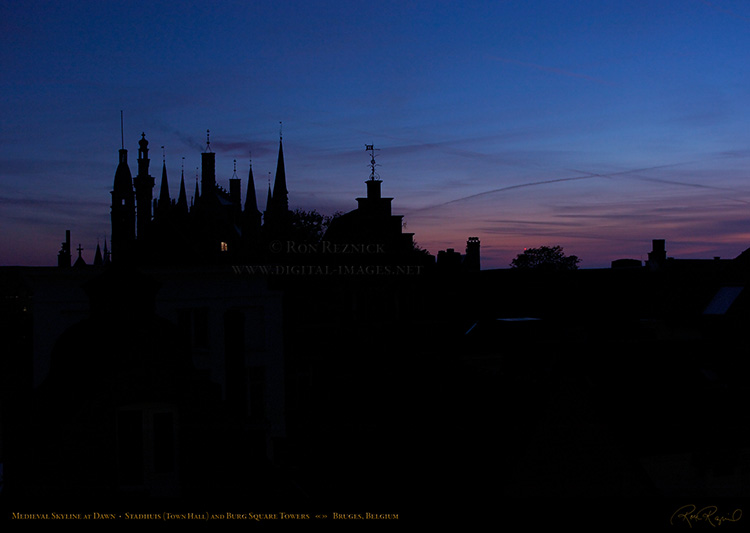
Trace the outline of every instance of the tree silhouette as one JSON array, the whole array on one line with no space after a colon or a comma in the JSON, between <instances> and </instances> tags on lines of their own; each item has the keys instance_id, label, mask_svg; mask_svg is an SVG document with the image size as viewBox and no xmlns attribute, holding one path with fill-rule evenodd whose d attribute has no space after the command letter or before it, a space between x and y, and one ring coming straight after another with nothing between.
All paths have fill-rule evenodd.
<instances>
[{"instance_id":1,"label":"tree silhouette","mask_svg":"<svg viewBox=\"0 0 750 533\"><path fill-rule=\"evenodd\" d=\"M550 247L546 246L541 246L543 247L526 249L523 253L516 256L509 265L513 268L522 269L532 269L550 271L560 271L577 270L580 260L576 255L566 256L563 252L563 248L559 246Z\"/></svg>"},{"instance_id":2,"label":"tree silhouette","mask_svg":"<svg viewBox=\"0 0 750 533\"><path fill-rule=\"evenodd\" d=\"M302 209L295 209L292 213L292 229L294 240L301 243L316 243L320 241L324 235L328 226L333 219L338 217L341 213L337 212L332 215L324 215L315 210L306 211Z\"/></svg>"}]
</instances>

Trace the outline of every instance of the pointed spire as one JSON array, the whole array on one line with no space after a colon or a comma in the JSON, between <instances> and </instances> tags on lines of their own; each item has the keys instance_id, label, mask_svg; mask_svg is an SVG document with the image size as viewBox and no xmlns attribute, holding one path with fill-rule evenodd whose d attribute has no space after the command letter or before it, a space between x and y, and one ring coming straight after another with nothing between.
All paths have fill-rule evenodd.
<instances>
[{"instance_id":1,"label":"pointed spire","mask_svg":"<svg viewBox=\"0 0 750 533\"><path fill-rule=\"evenodd\" d=\"M103 264L103 260L101 251L98 241L96 249L93 264L96 266L100 266Z\"/></svg>"},{"instance_id":2,"label":"pointed spire","mask_svg":"<svg viewBox=\"0 0 750 533\"><path fill-rule=\"evenodd\" d=\"M178 195L177 206L178 212L185 214L188 212L188 208L186 192L185 184L184 179L184 156L183 159L183 167L181 170L181 176L179 196Z\"/></svg>"},{"instance_id":3,"label":"pointed spire","mask_svg":"<svg viewBox=\"0 0 750 533\"><path fill-rule=\"evenodd\" d=\"M162 173L160 194L159 199L159 204L162 208L162 202L164 206L168 205L170 200L166 166L165 157L163 155L163 164ZM164 146L161 147L164 149Z\"/></svg>"},{"instance_id":4,"label":"pointed spire","mask_svg":"<svg viewBox=\"0 0 750 533\"><path fill-rule=\"evenodd\" d=\"M246 197L243 215L243 235L245 235L250 239L257 235L261 228L262 213L258 209L252 165L252 160L250 160ZM269 185L269 196L270 194L270 183Z\"/></svg>"},{"instance_id":5,"label":"pointed spire","mask_svg":"<svg viewBox=\"0 0 750 533\"><path fill-rule=\"evenodd\" d=\"M272 195L270 173L269 171L268 185L268 189L266 205L266 211L268 211L271 209L273 197L272 196Z\"/></svg>"},{"instance_id":6,"label":"pointed spire","mask_svg":"<svg viewBox=\"0 0 750 533\"><path fill-rule=\"evenodd\" d=\"M245 212L256 212L258 211L256 195L253 172L252 167L252 160L250 160L250 164L248 177L248 181L245 204L244 208Z\"/></svg>"},{"instance_id":7,"label":"pointed spire","mask_svg":"<svg viewBox=\"0 0 750 533\"><path fill-rule=\"evenodd\" d=\"M282 140L281 131L280 133L279 149L276 172L273 190L273 201L276 208L280 211L288 211L288 194L286 182Z\"/></svg>"},{"instance_id":8,"label":"pointed spire","mask_svg":"<svg viewBox=\"0 0 750 533\"><path fill-rule=\"evenodd\" d=\"M108 250L107 244L107 240L106 237L104 241L103 256L103 265L108 265L110 262L110 253Z\"/></svg>"}]
</instances>

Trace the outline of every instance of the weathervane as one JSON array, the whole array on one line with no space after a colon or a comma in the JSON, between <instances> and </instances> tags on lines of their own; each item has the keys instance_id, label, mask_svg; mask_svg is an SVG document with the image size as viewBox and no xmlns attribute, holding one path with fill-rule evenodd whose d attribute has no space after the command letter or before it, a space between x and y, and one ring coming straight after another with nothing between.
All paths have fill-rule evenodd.
<instances>
[{"instance_id":1,"label":"weathervane","mask_svg":"<svg viewBox=\"0 0 750 533\"><path fill-rule=\"evenodd\" d=\"M375 146L366 144L366 151L369 151L371 156L370 166L371 168L370 180L374 180L379 179L379 175L376 173L375 168L380 165L376 164L375 157L375 151L380 150L373 147Z\"/></svg>"}]
</instances>

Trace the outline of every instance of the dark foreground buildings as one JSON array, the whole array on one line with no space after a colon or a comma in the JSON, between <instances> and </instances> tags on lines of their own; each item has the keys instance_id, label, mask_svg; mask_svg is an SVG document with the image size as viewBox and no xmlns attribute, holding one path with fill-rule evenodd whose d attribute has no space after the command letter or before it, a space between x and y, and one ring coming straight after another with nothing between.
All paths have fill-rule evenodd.
<instances>
[{"instance_id":1,"label":"dark foreground buildings","mask_svg":"<svg viewBox=\"0 0 750 533\"><path fill-rule=\"evenodd\" d=\"M394 509L402 487L398 484L409 441L405 434L406 378L392 366L405 358L415 340L401 337L410 309L401 303L402 290L431 267L435 259L417 248L380 192L380 180L368 180L368 195L355 210L340 217L321 241L305 219L290 211L281 139L275 179L262 214L258 207L251 169L244 196L236 174L226 190L216 182L214 155L208 142L202 156L201 179L189 200L183 176L176 200L171 198L164 164L158 196L154 194L147 138L143 135L138 144L137 173L131 173L126 150L121 148L113 182L111 236L89 265L74 249L68 231L54 268L8 268L2 270L3 322L9 350L4 355L3 437L4 497L15 502L130 503L196 502L212 506L236 501L258 505L297 505L301 509L325 503L368 502L372 511Z\"/></svg>"},{"instance_id":2,"label":"dark foreground buildings","mask_svg":"<svg viewBox=\"0 0 750 533\"><path fill-rule=\"evenodd\" d=\"M123 507L202 505L207 509L242 503L256 510L397 513L476 510L523 500L533 504L563 498L645 498L655 502L716 497L746 497L750 492L750 423L744 407L747 396L748 259L689 261L667 258L664 241L656 240L648 262L616 261L611 269L547 272L479 269L479 238L469 238L465 256L449 249L433 257L417 248L372 175L356 209L333 219L322 240L310 240L289 208L281 143L276 180L264 213L260 213L251 180L243 199L238 180L226 191L216 184L211 149L204 152L202 184L190 203L183 184L175 201L164 184L154 203L145 136L141 139L136 177L132 179L122 150L112 193L112 237L93 264L73 260L69 236L61 249L57 268L2 268L3 387L2 452L4 471L3 498L31 511L43 500L89 508L96 502Z\"/></svg>"}]
</instances>

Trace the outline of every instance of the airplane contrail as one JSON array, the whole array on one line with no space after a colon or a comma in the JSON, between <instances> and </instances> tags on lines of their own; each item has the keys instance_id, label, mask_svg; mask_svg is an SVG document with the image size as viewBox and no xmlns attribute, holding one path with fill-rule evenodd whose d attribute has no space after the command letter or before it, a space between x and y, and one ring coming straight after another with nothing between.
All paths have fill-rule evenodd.
<instances>
[{"instance_id":1,"label":"airplane contrail","mask_svg":"<svg viewBox=\"0 0 750 533\"><path fill-rule=\"evenodd\" d=\"M750 18L746 17L728 9L718 6L707 0L702 0L700 1L711 8L723 13L742 20L750 22Z\"/></svg>"},{"instance_id":2,"label":"airplane contrail","mask_svg":"<svg viewBox=\"0 0 750 533\"><path fill-rule=\"evenodd\" d=\"M674 180L669 180L661 178L653 178L642 176L631 176L632 178L644 181L673 185L684 187L706 189L713 190L736 193L744 193L746 192L735 189L715 186L697 183L692 183ZM592 177L601 176L598 174L585 172L578 170L574 170L577 172L586 174ZM732 199L738 202L748 204L750 202L734 197Z\"/></svg>"},{"instance_id":3,"label":"airplane contrail","mask_svg":"<svg viewBox=\"0 0 750 533\"><path fill-rule=\"evenodd\" d=\"M689 164L690 163L686 162L635 169L605 174L600 174L586 173L586 175L566 178L559 178L539 181L508 186L500 188L482 192L441 203L411 210L406 214L411 214L441 207L455 203L461 202L491 194L529 187L572 181L600 178L606 178L665 168Z\"/></svg>"}]
</instances>

